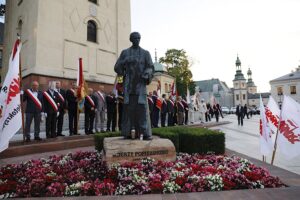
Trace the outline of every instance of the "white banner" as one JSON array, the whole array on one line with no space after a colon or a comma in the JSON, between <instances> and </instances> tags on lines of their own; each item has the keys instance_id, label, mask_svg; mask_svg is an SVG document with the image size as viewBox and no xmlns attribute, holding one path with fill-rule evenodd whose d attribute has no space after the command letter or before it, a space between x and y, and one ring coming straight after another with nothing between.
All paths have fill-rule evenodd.
<instances>
[{"instance_id":1,"label":"white banner","mask_svg":"<svg viewBox=\"0 0 300 200\"><path fill-rule=\"evenodd\" d=\"M282 113L280 127L280 132L278 136L278 145L280 152L284 154L285 155L287 159L291 159L299 155L300 155L300 104L290 97L284 95L284 99L282 107Z\"/></svg>"},{"instance_id":2,"label":"white banner","mask_svg":"<svg viewBox=\"0 0 300 200\"><path fill-rule=\"evenodd\" d=\"M268 121L268 125L270 128L270 133L272 140L273 146L274 146L276 135L280 119L280 111L279 107L271 95L269 98L269 99L268 103L265 109L267 121Z\"/></svg>"},{"instance_id":3,"label":"white banner","mask_svg":"<svg viewBox=\"0 0 300 200\"><path fill-rule=\"evenodd\" d=\"M262 155L269 155L272 153L274 145L273 144L272 140L272 136L268 121L266 115L266 110L262 101L262 99L260 96L260 151Z\"/></svg>"},{"instance_id":4,"label":"white banner","mask_svg":"<svg viewBox=\"0 0 300 200\"><path fill-rule=\"evenodd\" d=\"M7 74L1 90L0 97L0 152L8 148L9 142L10 140L21 127L22 125L22 119L20 97L20 87L19 66L20 52L21 48L21 44L19 40L17 40L12 51L11 56L9 62L9 66Z\"/></svg>"}]
</instances>

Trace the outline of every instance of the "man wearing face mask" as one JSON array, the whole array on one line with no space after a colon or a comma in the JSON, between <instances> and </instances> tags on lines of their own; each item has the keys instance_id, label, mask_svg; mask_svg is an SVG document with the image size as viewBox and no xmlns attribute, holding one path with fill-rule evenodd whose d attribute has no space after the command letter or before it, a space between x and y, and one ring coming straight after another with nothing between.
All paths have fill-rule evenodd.
<instances>
[{"instance_id":1,"label":"man wearing face mask","mask_svg":"<svg viewBox=\"0 0 300 200\"><path fill-rule=\"evenodd\" d=\"M55 138L56 136L56 126L57 118L59 115L59 109L61 105L58 95L59 94L55 91L56 89L56 83L53 81L52 80L49 84L49 89L43 93L43 98L44 98L43 102L44 106L43 105L44 113L44 114L46 118L46 137L49 138Z\"/></svg>"},{"instance_id":2,"label":"man wearing face mask","mask_svg":"<svg viewBox=\"0 0 300 200\"><path fill-rule=\"evenodd\" d=\"M132 42L132 46L130 48L123 50L115 65L114 69L117 74L124 77L123 88L124 86L124 112L122 122L122 135L126 138L130 138L131 130L135 130L137 134L135 135L142 135L146 140L150 140L152 137L150 119L147 101L147 92L146 85L150 84L153 78L154 68L152 60L149 52L143 49L139 45L141 36L138 32L134 32L130 34L130 41Z\"/></svg>"}]
</instances>

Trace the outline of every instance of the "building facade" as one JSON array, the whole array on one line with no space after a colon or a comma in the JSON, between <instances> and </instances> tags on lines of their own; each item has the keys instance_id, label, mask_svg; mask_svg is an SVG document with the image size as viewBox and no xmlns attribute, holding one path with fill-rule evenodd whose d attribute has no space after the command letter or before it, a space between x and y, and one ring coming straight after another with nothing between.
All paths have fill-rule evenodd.
<instances>
[{"instance_id":1,"label":"building facade","mask_svg":"<svg viewBox=\"0 0 300 200\"><path fill-rule=\"evenodd\" d=\"M300 66L297 67L295 71L292 72L283 76L277 78L270 81L271 89L271 94L274 99L281 105L283 100L283 95L287 95L291 97L298 102L300 102Z\"/></svg>"},{"instance_id":2,"label":"building facade","mask_svg":"<svg viewBox=\"0 0 300 200\"><path fill-rule=\"evenodd\" d=\"M234 102L234 106L248 104L248 92L247 83L243 73L242 74L241 62L238 56L235 65L236 63L236 72L235 77L233 81L233 90Z\"/></svg>"},{"instance_id":3,"label":"building facade","mask_svg":"<svg viewBox=\"0 0 300 200\"><path fill-rule=\"evenodd\" d=\"M23 46L21 52L21 56L23 85L27 88L32 80L37 80L44 89L46 88L49 80L61 80L65 88L69 82L76 79L78 60L81 56L83 60L84 76L87 81L92 87L99 83L105 84L106 90L110 90L115 79L114 65L122 49L130 47L129 36L131 30L130 7L130 0L23 0L6 0L5 35L5 47L2 77L7 71L9 54L16 39L19 33Z\"/></svg>"}]
</instances>

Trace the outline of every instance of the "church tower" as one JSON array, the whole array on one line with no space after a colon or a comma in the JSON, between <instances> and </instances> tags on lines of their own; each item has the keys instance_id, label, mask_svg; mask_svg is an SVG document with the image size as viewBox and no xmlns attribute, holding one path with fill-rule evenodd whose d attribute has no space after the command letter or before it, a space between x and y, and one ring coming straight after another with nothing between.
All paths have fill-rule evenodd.
<instances>
[{"instance_id":1,"label":"church tower","mask_svg":"<svg viewBox=\"0 0 300 200\"><path fill-rule=\"evenodd\" d=\"M254 83L252 79L252 72L250 68L249 68L247 73L248 77L247 85L248 91L249 94L253 94L257 93L257 87Z\"/></svg>"},{"instance_id":2,"label":"church tower","mask_svg":"<svg viewBox=\"0 0 300 200\"><path fill-rule=\"evenodd\" d=\"M241 62L239 58L239 56L237 56L236 65L236 72L235 77L233 81L234 91L234 105L236 106L240 104L243 105L247 104L247 98L248 100L247 93L247 87L246 80L243 73L242 74Z\"/></svg>"}]
</instances>

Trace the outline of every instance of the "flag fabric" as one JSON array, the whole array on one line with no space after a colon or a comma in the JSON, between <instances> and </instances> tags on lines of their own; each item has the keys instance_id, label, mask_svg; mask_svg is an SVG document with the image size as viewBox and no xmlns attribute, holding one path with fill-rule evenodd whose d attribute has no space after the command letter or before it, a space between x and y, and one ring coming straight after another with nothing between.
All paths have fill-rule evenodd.
<instances>
[{"instance_id":1,"label":"flag fabric","mask_svg":"<svg viewBox=\"0 0 300 200\"><path fill-rule=\"evenodd\" d=\"M9 141L21 127L23 123L19 123L22 121L21 105L20 96L20 80L19 71L20 57L21 43L19 39L15 43L9 61L9 66L8 71L3 84L0 95L0 152L8 148Z\"/></svg>"},{"instance_id":2,"label":"flag fabric","mask_svg":"<svg viewBox=\"0 0 300 200\"><path fill-rule=\"evenodd\" d=\"M267 120L268 125L270 129L270 133L269 131L270 136L272 139L273 146L274 146L276 135L278 129L280 118L280 110L277 104L273 98L274 97L270 96L269 99L268 103L265 109L265 113Z\"/></svg>"},{"instance_id":3,"label":"flag fabric","mask_svg":"<svg viewBox=\"0 0 300 200\"><path fill-rule=\"evenodd\" d=\"M186 95L187 104L190 104L191 102L190 91L187 87L187 97Z\"/></svg>"},{"instance_id":4,"label":"flag fabric","mask_svg":"<svg viewBox=\"0 0 300 200\"><path fill-rule=\"evenodd\" d=\"M84 79L83 71L83 67L82 58L79 58L78 70L77 81L77 87L78 87L77 91L78 103L78 107L80 112L83 112L84 106L85 96L86 98L87 94L88 87Z\"/></svg>"},{"instance_id":5,"label":"flag fabric","mask_svg":"<svg viewBox=\"0 0 300 200\"><path fill-rule=\"evenodd\" d=\"M173 100L174 102L175 100L178 95L176 87L176 85L175 81L174 81L171 87L171 96Z\"/></svg>"},{"instance_id":6,"label":"flag fabric","mask_svg":"<svg viewBox=\"0 0 300 200\"><path fill-rule=\"evenodd\" d=\"M261 96L260 97L260 139L259 137L260 145L260 151L262 155L270 155L273 151L273 147L274 147L272 139L272 136L268 121L266 115L266 110L263 103Z\"/></svg>"},{"instance_id":7,"label":"flag fabric","mask_svg":"<svg viewBox=\"0 0 300 200\"><path fill-rule=\"evenodd\" d=\"M161 83L158 79L157 93L158 96L156 102L156 106L160 111L161 109L162 105L162 101L161 97L162 99L161 94Z\"/></svg>"},{"instance_id":8,"label":"flag fabric","mask_svg":"<svg viewBox=\"0 0 300 200\"><path fill-rule=\"evenodd\" d=\"M295 157L300 155L300 116L300 104L290 97L286 96L284 96L284 101L283 101L281 117L280 126L280 131L278 137L278 146L280 151L287 159L291 159Z\"/></svg>"}]
</instances>

